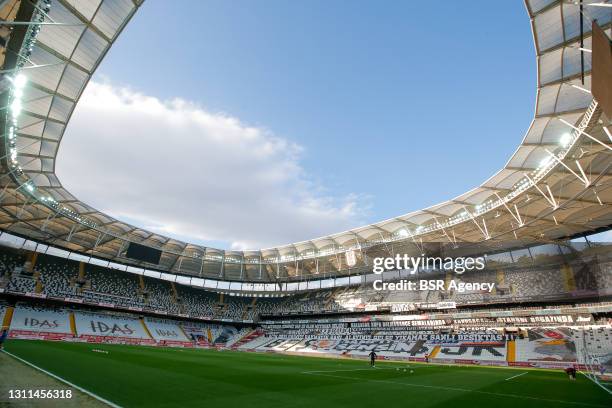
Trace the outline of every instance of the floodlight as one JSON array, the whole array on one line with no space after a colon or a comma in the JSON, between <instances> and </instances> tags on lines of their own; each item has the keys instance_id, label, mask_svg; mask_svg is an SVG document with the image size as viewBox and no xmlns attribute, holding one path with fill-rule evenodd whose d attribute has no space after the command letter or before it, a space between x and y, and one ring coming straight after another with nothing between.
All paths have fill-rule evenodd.
<instances>
[{"instance_id":1,"label":"floodlight","mask_svg":"<svg viewBox=\"0 0 612 408\"><path fill-rule=\"evenodd\" d=\"M560 145L565 148L566 147L568 146L571 140L571 136L569 132L562 134L559 140Z\"/></svg>"},{"instance_id":2,"label":"floodlight","mask_svg":"<svg viewBox=\"0 0 612 408\"><path fill-rule=\"evenodd\" d=\"M16 99L12 102L11 107L11 112L12 112L14 116L18 116L20 113L22 108L21 101L18 99Z\"/></svg>"},{"instance_id":3,"label":"floodlight","mask_svg":"<svg viewBox=\"0 0 612 408\"><path fill-rule=\"evenodd\" d=\"M28 80L26 76L22 74L18 74L14 79L13 82L17 90L18 89L22 89L26 84Z\"/></svg>"},{"instance_id":4,"label":"floodlight","mask_svg":"<svg viewBox=\"0 0 612 408\"><path fill-rule=\"evenodd\" d=\"M547 166L551 161L551 157L549 156L544 158L540 161L539 168L541 168Z\"/></svg>"}]
</instances>

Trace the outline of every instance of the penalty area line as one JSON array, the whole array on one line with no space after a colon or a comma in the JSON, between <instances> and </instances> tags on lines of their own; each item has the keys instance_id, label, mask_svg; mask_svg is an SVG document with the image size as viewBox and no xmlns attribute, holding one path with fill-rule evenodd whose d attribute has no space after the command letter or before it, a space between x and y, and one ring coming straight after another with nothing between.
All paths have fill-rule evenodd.
<instances>
[{"instance_id":1,"label":"penalty area line","mask_svg":"<svg viewBox=\"0 0 612 408\"><path fill-rule=\"evenodd\" d=\"M111 407L116 408L122 408L121 406L116 404L101 397L96 394L85 389L79 386L74 384L67 380L40 367L5 350L2 350L2 352L23 363L71 387Z\"/></svg>"},{"instance_id":2,"label":"penalty area line","mask_svg":"<svg viewBox=\"0 0 612 408\"><path fill-rule=\"evenodd\" d=\"M518 374L505 379L505 381L506 381L519 377L523 375L528 374L528 372L524 372L519 374Z\"/></svg>"}]
</instances>

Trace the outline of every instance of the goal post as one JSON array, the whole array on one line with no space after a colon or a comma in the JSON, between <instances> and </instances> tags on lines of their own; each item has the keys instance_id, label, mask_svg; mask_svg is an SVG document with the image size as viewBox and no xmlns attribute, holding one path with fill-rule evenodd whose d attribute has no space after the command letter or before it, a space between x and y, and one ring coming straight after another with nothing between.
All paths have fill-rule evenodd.
<instances>
[{"instance_id":1,"label":"goal post","mask_svg":"<svg viewBox=\"0 0 612 408\"><path fill-rule=\"evenodd\" d=\"M587 330L582 330L582 343L580 346L579 361L583 366L584 370L580 370L586 377L610 394L612 394L612 374L611 370L612 364L612 353L604 354L602 355L592 348L587 338Z\"/></svg>"}]
</instances>

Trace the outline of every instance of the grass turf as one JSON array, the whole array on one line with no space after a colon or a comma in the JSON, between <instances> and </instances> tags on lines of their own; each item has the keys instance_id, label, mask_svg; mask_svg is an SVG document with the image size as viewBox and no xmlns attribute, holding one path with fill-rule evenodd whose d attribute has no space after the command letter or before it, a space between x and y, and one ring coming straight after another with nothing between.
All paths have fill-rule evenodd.
<instances>
[{"instance_id":1,"label":"grass turf","mask_svg":"<svg viewBox=\"0 0 612 408\"><path fill-rule=\"evenodd\" d=\"M6 350L42 368L119 405L129 407L144 406L151 407L190 406L301 407L315 408L336 407L417 406L422 407L517 407L612 407L612 397L581 374L576 381L570 381L561 370L553 371L449 366L380 362L375 369L370 369L365 361L315 358L227 351L176 349L134 346L10 340L6 345ZM109 354L93 352L93 348L104 350Z\"/></svg>"}]
</instances>

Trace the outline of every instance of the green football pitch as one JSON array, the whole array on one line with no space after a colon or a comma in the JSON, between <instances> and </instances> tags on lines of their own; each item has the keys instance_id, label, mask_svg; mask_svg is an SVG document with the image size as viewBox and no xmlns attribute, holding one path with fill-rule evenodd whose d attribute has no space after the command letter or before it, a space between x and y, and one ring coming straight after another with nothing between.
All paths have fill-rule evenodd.
<instances>
[{"instance_id":1,"label":"green football pitch","mask_svg":"<svg viewBox=\"0 0 612 408\"><path fill-rule=\"evenodd\" d=\"M328 407L485 407L612 407L612 396L582 375L571 382L561 370L554 371L430 365L409 363L379 362L375 368L369 368L367 362L358 360L317 358L225 351L179 349L133 346L11 340L5 345L8 352L120 406L131 407L293 407L321 408Z\"/></svg>"}]
</instances>

